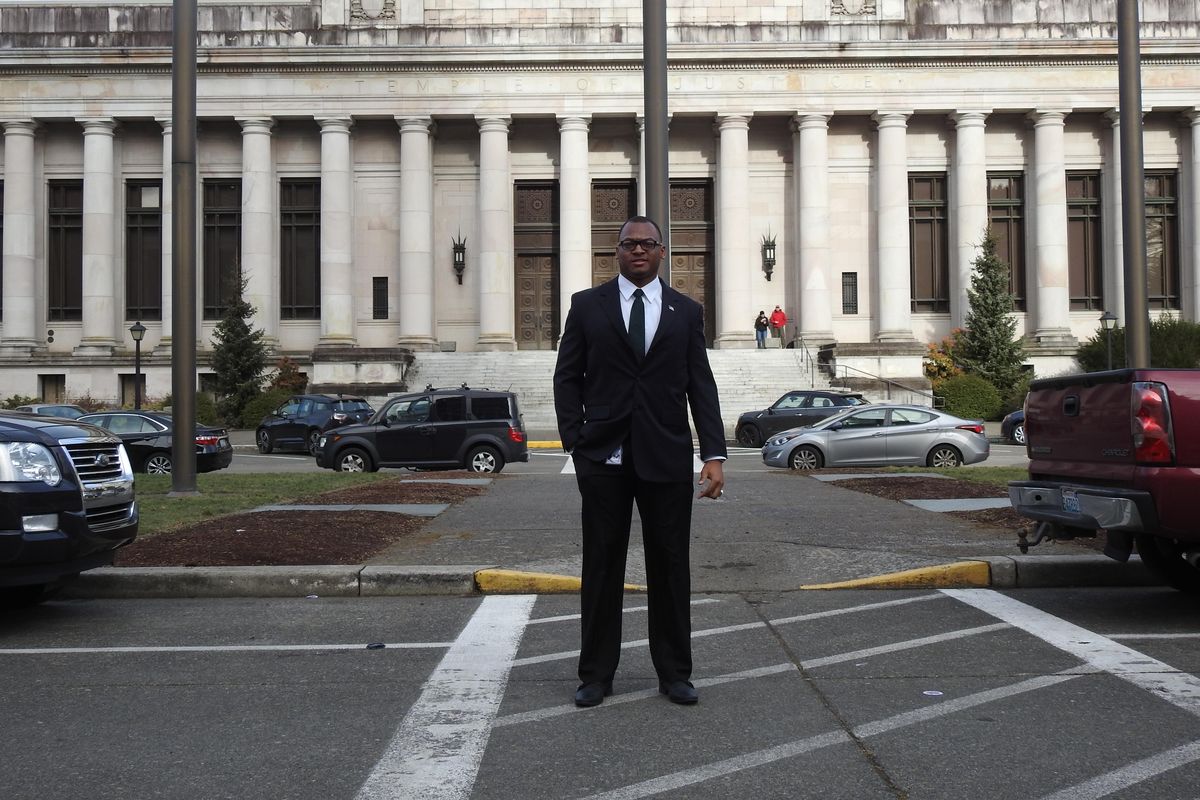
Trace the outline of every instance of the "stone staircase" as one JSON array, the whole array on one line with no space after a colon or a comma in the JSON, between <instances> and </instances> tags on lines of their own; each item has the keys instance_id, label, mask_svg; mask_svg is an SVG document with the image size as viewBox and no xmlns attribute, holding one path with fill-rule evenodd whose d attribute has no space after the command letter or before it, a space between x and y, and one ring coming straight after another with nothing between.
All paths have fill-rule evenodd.
<instances>
[{"instance_id":1,"label":"stone staircase","mask_svg":"<svg viewBox=\"0 0 1200 800\"><path fill-rule=\"evenodd\" d=\"M517 394L527 430L532 439L558 439L554 413L552 379L557 353L552 351L516 351L512 352L419 353L404 377L411 392L428 386L447 388L465 384L471 387L511 391ZM828 388L830 384L827 376L809 364L804 351L791 349L710 350L708 355L718 387L727 439L733 440L733 427L740 413L766 407L788 390L803 388Z\"/></svg>"}]
</instances>

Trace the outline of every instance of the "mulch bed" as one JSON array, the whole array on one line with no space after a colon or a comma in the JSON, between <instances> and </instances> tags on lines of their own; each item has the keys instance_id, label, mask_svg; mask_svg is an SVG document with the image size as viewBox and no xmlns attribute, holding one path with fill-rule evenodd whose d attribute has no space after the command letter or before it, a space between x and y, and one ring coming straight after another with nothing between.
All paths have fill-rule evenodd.
<instances>
[{"instance_id":1,"label":"mulch bed","mask_svg":"<svg viewBox=\"0 0 1200 800\"><path fill-rule=\"evenodd\" d=\"M349 510L343 511L278 511L230 514L139 539L118 553L115 566L242 566L337 564L360 564L422 528L430 518L388 512ZM308 497L296 502L307 505L410 504L457 503L487 491L486 487L424 482L418 481L480 476L462 472L445 472L434 476L380 481Z\"/></svg>"}]
</instances>

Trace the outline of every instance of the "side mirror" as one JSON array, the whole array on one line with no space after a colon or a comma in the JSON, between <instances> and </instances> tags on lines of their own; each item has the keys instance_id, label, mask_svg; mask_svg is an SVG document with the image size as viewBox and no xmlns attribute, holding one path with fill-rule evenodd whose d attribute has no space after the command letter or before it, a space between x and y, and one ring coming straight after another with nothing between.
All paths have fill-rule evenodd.
<instances>
[{"instance_id":1,"label":"side mirror","mask_svg":"<svg viewBox=\"0 0 1200 800\"><path fill-rule=\"evenodd\" d=\"M379 423L385 427L390 427L392 423L391 419L386 413L380 417Z\"/></svg>"},{"instance_id":2,"label":"side mirror","mask_svg":"<svg viewBox=\"0 0 1200 800\"><path fill-rule=\"evenodd\" d=\"M844 428L844 423L840 421L834 423L830 425L827 429L833 431L840 430Z\"/></svg>"}]
</instances>

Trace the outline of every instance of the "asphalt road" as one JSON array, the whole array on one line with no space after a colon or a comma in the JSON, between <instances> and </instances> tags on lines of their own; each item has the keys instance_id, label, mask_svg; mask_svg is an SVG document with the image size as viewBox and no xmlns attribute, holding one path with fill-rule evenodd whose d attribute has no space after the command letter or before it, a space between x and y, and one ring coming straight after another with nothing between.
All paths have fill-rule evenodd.
<instances>
[{"instance_id":1,"label":"asphalt road","mask_svg":"<svg viewBox=\"0 0 1200 800\"><path fill-rule=\"evenodd\" d=\"M334 599L53 601L0 622L0 708L4 708L4 795L15 798L277 798L322 800L391 798L564 800L568 798L942 799L1194 798L1200 779L1200 656L1196 601L1167 589L1104 589L736 593L695 595L693 612L699 706L675 707L657 694L644 637L644 598L628 596L624 655L613 696L597 709L577 710L571 703L579 622L576 596Z\"/></svg>"}]
</instances>

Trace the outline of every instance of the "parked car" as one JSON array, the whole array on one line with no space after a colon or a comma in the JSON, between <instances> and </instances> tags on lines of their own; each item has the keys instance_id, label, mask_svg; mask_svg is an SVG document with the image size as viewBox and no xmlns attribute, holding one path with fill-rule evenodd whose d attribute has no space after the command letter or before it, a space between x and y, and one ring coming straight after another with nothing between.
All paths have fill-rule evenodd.
<instances>
[{"instance_id":1,"label":"parked car","mask_svg":"<svg viewBox=\"0 0 1200 800\"><path fill-rule=\"evenodd\" d=\"M508 462L528 461L528 443L516 395L509 392L464 387L454 389L434 389L393 397L366 423L345 426L321 435L316 460L318 466L348 472L374 471L382 467L402 467L428 469L465 469L480 473L499 473Z\"/></svg>"},{"instance_id":2,"label":"parked car","mask_svg":"<svg viewBox=\"0 0 1200 800\"><path fill-rule=\"evenodd\" d=\"M127 450L134 470L151 474L170 474L172 470L173 419L170 414L146 411L118 411L95 412L81 417L80 421L95 424L119 436ZM229 466L232 460L233 452L226 429L198 424L195 429L196 472L215 471Z\"/></svg>"},{"instance_id":3,"label":"parked car","mask_svg":"<svg viewBox=\"0 0 1200 800\"><path fill-rule=\"evenodd\" d=\"M268 454L277 449L305 451L315 455L318 447L321 434L345 425L368 421L375 411L362 397L334 396L320 394L295 395L261 421L256 431L256 443L261 453Z\"/></svg>"},{"instance_id":4,"label":"parked car","mask_svg":"<svg viewBox=\"0 0 1200 800\"><path fill-rule=\"evenodd\" d=\"M932 467L952 467L984 461L989 455L990 447L982 421L965 420L928 407L893 404L880 404L851 408L812 426L791 429L771 437L762 448L764 462L771 466L808 470L826 467L904 465L926 465Z\"/></svg>"},{"instance_id":5,"label":"parked car","mask_svg":"<svg viewBox=\"0 0 1200 800\"><path fill-rule=\"evenodd\" d=\"M751 447L760 447L767 438L784 430L812 424L825 419L849 407L869 404L860 393L819 390L797 390L786 393L767 409L743 413L739 418L735 428L735 437L740 444Z\"/></svg>"},{"instance_id":6,"label":"parked car","mask_svg":"<svg viewBox=\"0 0 1200 800\"><path fill-rule=\"evenodd\" d=\"M1004 441L1009 443L1026 446L1025 420L1025 414L1024 409L1017 409L1004 417L1001 426L1001 434Z\"/></svg>"},{"instance_id":7,"label":"parked car","mask_svg":"<svg viewBox=\"0 0 1200 800\"><path fill-rule=\"evenodd\" d=\"M68 419L77 419L87 413L85 409L73 404L58 404L37 403L18 406L13 410L44 416L50 416Z\"/></svg>"},{"instance_id":8,"label":"parked car","mask_svg":"<svg viewBox=\"0 0 1200 800\"><path fill-rule=\"evenodd\" d=\"M134 478L130 460L119 438L101 428L82 422L20 413L0 412L0 605L23 605L41 600L61 582L85 570L112 563L115 551L135 539L139 520L134 495Z\"/></svg>"}]
</instances>

